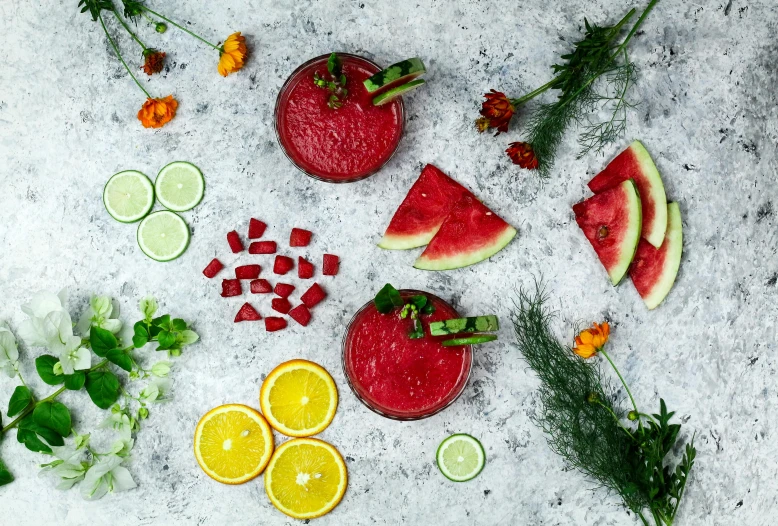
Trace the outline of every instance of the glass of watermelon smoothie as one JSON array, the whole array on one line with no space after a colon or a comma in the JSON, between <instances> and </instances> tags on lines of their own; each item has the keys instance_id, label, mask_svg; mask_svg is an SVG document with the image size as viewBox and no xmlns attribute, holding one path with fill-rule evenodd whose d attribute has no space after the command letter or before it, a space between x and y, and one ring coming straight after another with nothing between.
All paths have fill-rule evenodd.
<instances>
[{"instance_id":1,"label":"glass of watermelon smoothie","mask_svg":"<svg viewBox=\"0 0 778 526\"><path fill-rule=\"evenodd\" d=\"M398 420L417 420L434 415L452 404L465 389L472 366L472 346L443 347L442 341L451 337L432 337L429 332L429 322L459 318L455 309L436 295L413 290L400 290L403 300L415 295L424 294L435 307L436 311L429 315L421 315L425 334L421 339L410 339L408 335L413 325L413 320L400 318L397 312L386 314L379 313L372 301L364 305L353 317L344 336L342 361L346 379L357 398L371 410L385 417Z\"/></svg>"},{"instance_id":2,"label":"glass of watermelon smoothie","mask_svg":"<svg viewBox=\"0 0 778 526\"><path fill-rule=\"evenodd\" d=\"M315 179L336 183L352 182L366 178L380 170L393 155L399 144L404 126L404 107L401 97L381 106L374 106L372 100L374 96L368 93L363 84L364 80L382 70L377 64L363 57L345 53L338 53L346 79L347 95L340 108L333 109L328 106L329 92L313 84L314 74L326 75L329 55L323 55L310 60L297 68L285 82L277 98L275 110L275 128L278 141L285 154L298 169Z\"/></svg>"}]
</instances>

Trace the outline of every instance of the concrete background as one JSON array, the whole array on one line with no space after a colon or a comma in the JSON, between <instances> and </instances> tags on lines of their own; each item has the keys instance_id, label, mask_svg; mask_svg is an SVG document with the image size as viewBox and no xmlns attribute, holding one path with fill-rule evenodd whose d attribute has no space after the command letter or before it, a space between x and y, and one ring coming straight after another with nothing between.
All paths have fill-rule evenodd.
<instances>
[{"instance_id":1,"label":"concrete background","mask_svg":"<svg viewBox=\"0 0 778 526\"><path fill-rule=\"evenodd\" d=\"M2 523L79 525L294 524L269 504L260 479L237 487L220 486L199 469L191 451L192 432L200 416L220 403L237 402L256 406L260 380L278 363L298 356L314 360L331 370L342 393L338 415L321 437L337 446L347 459L351 482L342 504L316 524L607 525L637 524L617 500L579 474L567 470L529 420L536 381L515 348L506 322L499 341L477 349L473 374L464 396L444 413L417 423L396 423L372 414L349 392L340 367L340 339L350 315L384 283L429 290L451 300L464 314L497 313L507 322L513 286L530 284L535 274L544 273L563 322L609 319L614 323L611 350L643 408L654 409L660 394L685 422L684 435L697 432L698 461L676 524L693 525L771 524L778 513L776 334L778 192L776 188L778 9L772 0L661 1L629 48L640 71L626 137L603 154L576 160L575 133L567 135L552 177L544 187L502 154L508 142L521 139L521 119L501 137L479 136L472 127L484 92L493 87L517 96L549 80L550 66L578 38L584 15L601 24L619 19L635 2L536 0L522 1L273 2L245 0L148 2L215 42L240 29L247 36L253 55L243 71L224 79L216 73L217 54L175 28L160 36L144 21L137 31L148 44L168 52L168 70L143 83L157 97L172 93L181 102L177 118L158 132L142 128L135 116L144 98L112 53L100 27L69 2L5 0L0 4L0 30L6 46L0 74L0 316L15 328L25 318L19 308L36 290L70 288L70 312L80 313L91 293L111 294L121 302L126 319L134 321L138 299L152 292L170 312L193 321L203 340L175 362L174 402L156 407L138 437L130 468L140 487L93 503L83 501L77 491L61 493L35 474L44 457L25 450L10 432L0 451L18 481L0 490ZM377 176L349 186L318 183L298 173L278 150L272 126L274 101L281 83L303 60L334 50L363 54L385 65L418 54L429 65L428 86L406 97L407 129L397 154ZM662 172L669 198L681 202L685 247L678 283L661 308L648 313L629 282L614 289L572 218L571 205L589 195L584 183L634 137L643 140ZM343 257L340 276L323 282L330 294L310 326L267 335L261 325L231 323L241 298L220 299L218 280L204 280L200 270L216 255L233 264L223 235L234 227L243 232L251 215L269 222L268 238L285 239L291 226L309 227L316 235L310 253L335 252ZM521 229L517 240L490 261L453 272L425 273L411 268L416 253L384 253L375 246L395 207L426 162L432 162L479 194L494 210ZM201 166L208 184L205 200L185 215L194 235L185 256L167 265L150 261L137 249L134 226L114 222L101 205L101 188L112 173L132 167L153 176L167 162L184 159ZM441 477L433 462L437 444L452 432L469 432L482 440L489 458L484 472L472 482L457 485ZM81 392L61 397L74 409L75 426L83 432L94 429L102 417ZM52 390L36 379L32 359L41 351L22 348L23 371L41 396ZM133 68L140 64L138 48L123 35L119 42ZM16 381L0 380L3 410ZM559 323L560 337L571 338L570 328Z\"/></svg>"}]
</instances>

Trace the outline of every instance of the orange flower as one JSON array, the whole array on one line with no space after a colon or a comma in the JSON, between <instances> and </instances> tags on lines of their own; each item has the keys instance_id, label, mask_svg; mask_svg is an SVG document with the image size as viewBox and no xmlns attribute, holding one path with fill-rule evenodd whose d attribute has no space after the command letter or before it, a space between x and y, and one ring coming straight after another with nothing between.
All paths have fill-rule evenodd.
<instances>
[{"instance_id":1,"label":"orange flower","mask_svg":"<svg viewBox=\"0 0 778 526\"><path fill-rule=\"evenodd\" d=\"M476 122L476 127L480 133L490 128L497 128L497 135L502 132L507 132L509 123L515 111L514 107L510 100L504 93L493 90L483 96L487 99L482 104L482 108L480 111L481 117Z\"/></svg>"},{"instance_id":2,"label":"orange flower","mask_svg":"<svg viewBox=\"0 0 778 526\"><path fill-rule=\"evenodd\" d=\"M143 126L147 128L159 128L174 118L177 110L178 102L170 95L164 98L148 98L144 103L137 115Z\"/></svg>"},{"instance_id":3,"label":"orange flower","mask_svg":"<svg viewBox=\"0 0 778 526\"><path fill-rule=\"evenodd\" d=\"M514 164L516 164L525 169L533 170L538 168L538 161L531 144L524 142L515 142L510 144L506 152Z\"/></svg>"},{"instance_id":4,"label":"orange flower","mask_svg":"<svg viewBox=\"0 0 778 526\"><path fill-rule=\"evenodd\" d=\"M143 71L150 76L155 73L159 73L162 69L164 65L164 60L167 54L154 49L148 49L143 52L144 60Z\"/></svg>"},{"instance_id":5,"label":"orange flower","mask_svg":"<svg viewBox=\"0 0 778 526\"><path fill-rule=\"evenodd\" d=\"M601 324L593 323L591 328L583 330L575 339L575 345L572 352L585 359L591 358L604 347L608 340L610 331L608 322L605 322Z\"/></svg>"},{"instance_id":6,"label":"orange flower","mask_svg":"<svg viewBox=\"0 0 778 526\"><path fill-rule=\"evenodd\" d=\"M245 42L245 37L241 36L241 32L236 32L228 37L221 49L219 64L217 68L220 74L225 77L229 74L239 70L244 66L245 59L247 58L248 52Z\"/></svg>"}]
</instances>

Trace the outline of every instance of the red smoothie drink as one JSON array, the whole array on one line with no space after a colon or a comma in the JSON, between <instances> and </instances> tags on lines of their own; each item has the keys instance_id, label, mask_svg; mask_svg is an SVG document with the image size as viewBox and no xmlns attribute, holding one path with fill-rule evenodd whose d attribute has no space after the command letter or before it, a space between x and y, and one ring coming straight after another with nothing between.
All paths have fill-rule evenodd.
<instances>
[{"instance_id":1,"label":"red smoothie drink","mask_svg":"<svg viewBox=\"0 0 778 526\"><path fill-rule=\"evenodd\" d=\"M417 294L425 294L436 309L431 315L421 315L425 336L419 339L409 339L409 333L413 326L413 320L401 319L397 312L386 314L378 313L372 301L364 306L352 319L343 343L343 365L348 382L359 399L375 412L394 419L413 420L431 416L451 404L465 388L471 367L472 357L470 346L443 347L442 341L448 338L430 336L428 324L433 321L445 320L460 317L452 307L436 296L416 291L402 290L400 295L405 299Z\"/></svg>"},{"instance_id":2,"label":"red smoothie drink","mask_svg":"<svg viewBox=\"0 0 778 526\"><path fill-rule=\"evenodd\" d=\"M279 143L289 159L301 170L312 177L329 182L350 182L365 178L378 171L390 158L399 144L404 124L403 104L400 98L381 106L373 106L373 95L369 94L363 85L363 81L380 70L379 66L364 58L348 54L338 54L346 80L347 95L339 108L328 107L330 92L314 84L314 75L327 76L328 54L304 63L292 74L283 86L276 102L275 125Z\"/></svg>"}]
</instances>

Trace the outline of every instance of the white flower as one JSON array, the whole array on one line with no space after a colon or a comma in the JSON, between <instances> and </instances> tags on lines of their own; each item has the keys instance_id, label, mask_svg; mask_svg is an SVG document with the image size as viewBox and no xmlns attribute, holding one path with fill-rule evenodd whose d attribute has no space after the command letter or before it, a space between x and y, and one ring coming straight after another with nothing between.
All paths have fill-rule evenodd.
<instances>
[{"instance_id":1,"label":"white flower","mask_svg":"<svg viewBox=\"0 0 778 526\"><path fill-rule=\"evenodd\" d=\"M139 395L141 399L149 402L165 400L165 395L169 393L172 383L171 379L163 378L153 378L149 384L141 391Z\"/></svg>"},{"instance_id":2,"label":"white flower","mask_svg":"<svg viewBox=\"0 0 778 526\"><path fill-rule=\"evenodd\" d=\"M66 346L69 340L73 338L72 323L70 316L66 311L57 310L48 313L43 317L31 317L19 326L18 333L21 337L28 345L42 347L46 347L57 353L61 352Z\"/></svg>"},{"instance_id":3,"label":"white flower","mask_svg":"<svg viewBox=\"0 0 778 526\"><path fill-rule=\"evenodd\" d=\"M91 352L86 348L81 346L81 338L74 336L68 340L68 341L60 353L60 362L63 373L68 375L73 374L75 370L82 370L91 368Z\"/></svg>"},{"instance_id":4,"label":"white flower","mask_svg":"<svg viewBox=\"0 0 778 526\"><path fill-rule=\"evenodd\" d=\"M155 376L161 378L165 378L169 374L171 366L170 367L170 362L166 361L161 361L154 364L151 369L151 373Z\"/></svg>"},{"instance_id":5,"label":"white flower","mask_svg":"<svg viewBox=\"0 0 778 526\"><path fill-rule=\"evenodd\" d=\"M147 320L151 320L158 308L158 305L155 299L151 296L147 296L141 300L139 304L139 308L142 313Z\"/></svg>"},{"instance_id":6,"label":"white flower","mask_svg":"<svg viewBox=\"0 0 778 526\"><path fill-rule=\"evenodd\" d=\"M53 454L59 459L43 466L39 476L50 474L60 479L55 488L62 490L67 490L80 481L83 480L87 470L87 466L81 461L83 453L82 449L85 444L83 440L80 443L77 439L75 447L67 445L59 447L51 446Z\"/></svg>"},{"instance_id":7,"label":"white flower","mask_svg":"<svg viewBox=\"0 0 778 526\"><path fill-rule=\"evenodd\" d=\"M79 320L77 328L80 335L87 336L91 327L96 326L107 330L114 334L120 331L122 324L120 320L111 318L113 311L112 299L107 296L94 296L90 301L90 306L82 315Z\"/></svg>"},{"instance_id":8,"label":"white flower","mask_svg":"<svg viewBox=\"0 0 778 526\"><path fill-rule=\"evenodd\" d=\"M199 340L199 335L195 332L191 330L184 330L182 333L182 339L181 343L184 345L189 345L194 343Z\"/></svg>"},{"instance_id":9,"label":"white flower","mask_svg":"<svg viewBox=\"0 0 778 526\"><path fill-rule=\"evenodd\" d=\"M116 454L110 454L104 456L88 469L81 487L81 493L83 497L88 500L96 500L101 498L108 492L119 492L135 488L136 484L128 470L120 464L125 460Z\"/></svg>"},{"instance_id":10,"label":"white flower","mask_svg":"<svg viewBox=\"0 0 778 526\"><path fill-rule=\"evenodd\" d=\"M49 313L57 311L64 311L67 301L67 290L63 289L56 295L47 291L42 291L35 294L30 302L22 305L21 309L32 318L45 318Z\"/></svg>"},{"instance_id":11,"label":"white flower","mask_svg":"<svg viewBox=\"0 0 778 526\"><path fill-rule=\"evenodd\" d=\"M16 368L19 355L16 339L4 322L0 322L0 370L12 378L16 375Z\"/></svg>"},{"instance_id":12,"label":"white flower","mask_svg":"<svg viewBox=\"0 0 778 526\"><path fill-rule=\"evenodd\" d=\"M132 422L128 415L121 412L116 412L107 417L100 425L101 428L107 428L115 430L120 439L123 443L129 443L131 440L132 429L133 427Z\"/></svg>"}]
</instances>

